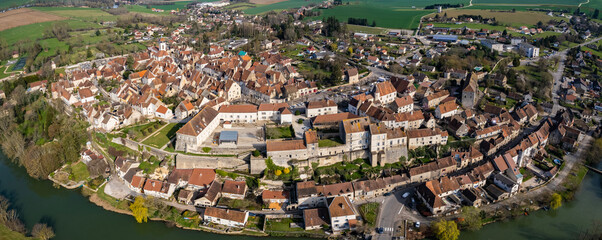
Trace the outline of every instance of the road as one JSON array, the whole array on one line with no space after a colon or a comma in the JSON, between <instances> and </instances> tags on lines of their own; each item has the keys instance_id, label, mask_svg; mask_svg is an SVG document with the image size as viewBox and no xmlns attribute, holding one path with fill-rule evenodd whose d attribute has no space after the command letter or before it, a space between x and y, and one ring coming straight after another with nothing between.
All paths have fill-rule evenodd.
<instances>
[{"instance_id":1,"label":"road","mask_svg":"<svg viewBox=\"0 0 602 240\"><path fill-rule=\"evenodd\" d=\"M369 201L382 203L378 217L378 220L376 224L378 228L382 227L384 231L380 234L376 233L376 239L388 240L397 235L396 233L399 229L399 224L404 220L408 220L414 222L418 221L421 222L428 222L429 220L416 212L412 207L412 198L415 194L415 185L411 185L402 189L394 191L392 195L379 197ZM410 192L411 194L405 198L401 197L405 192Z\"/></svg>"},{"instance_id":2,"label":"road","mask_svg":"<svg viewBox=\"0 0 602 240\"><path fill-rule=\"evenodd\" d=\"M559 101L558 91L561 84L562 78L564 72L566 56L570 49L582 46L596 42L602 39L601 37L596 38L570 48L568 48L553 55L551 57L559 56L560 58L559 64L557 70L551 73L554 79L554 83L552 91L553 107L549 113L552 116L554 116L558 110L564 108L560 106L558 101Z\"/></svg>"},{"instance_id":3,"label":"road","mask_svg":"<svg viewBox=\"0 0 602 240\"><path fill-rule=\"evenodd\" d=\"M561 168L556 177L552 178L547 184L535 190L533 190L523 194L518 194L508 199L503 201L483 206L479 209L487 211L493 211L499 209L504 209L508 206L512 206L518 204L525 203L523 202L533 200L545 193L552 192L558 190L558 186L563 183L573 167L578 164L582 163L584 159L583 155L589 147L591 143L593 138L587 134L579 146L577 153L573 154L569 154L565 155L563 159L566 165L562 168Z\"/></svg>"}]
</instances>

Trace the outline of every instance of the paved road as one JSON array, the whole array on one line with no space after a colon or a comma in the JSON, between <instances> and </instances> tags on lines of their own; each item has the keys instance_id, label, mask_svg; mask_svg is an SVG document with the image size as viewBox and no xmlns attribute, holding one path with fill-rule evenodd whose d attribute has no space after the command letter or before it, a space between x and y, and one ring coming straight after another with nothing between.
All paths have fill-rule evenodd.
<instances>
[{"instance_id":1,"label":"paved road","mask_svg":"<svg viewBox=\"0 0 602 240\"><path fill-rule=\"evenodd\" d=\"M395 236L398 229L398 224L403 220L408 220L414 222L418 221L423 222L428 222L429 220L416 212L412 207L412 198L415 194L415 186L413 185L394 191L391 195L384 197L379 197L369 201L372 202L379 202L381 205L379 216L377 223L377 228L382 227L385 231L381 234L376 234L376 239L388 240ZM404 198L401 196L407 192L411 193L408 197Z\"/></svg>"},{"instance_id":2,"label":"paved road","mask_svg":"<svg viewBox=\"0 0 602 240\"><path fill-rule=\"evenodd\" d=\"M508 199L503 201L483 206L479 209L487 211L492 211L498 209L503 209L507 206L511 206L515 204L519 204L522 202L535 199L545 193L556 191L558 187L565 179L568 175L571 169L576 165L581 164L584 160L584 154L587 150L593 139L591 136L586 135L581 143L577 152L573 154L566 155L563 159L566 165L558 172L557 176L552 179L545 185L540 188L523 194L518 194Z\"/></svg>"},{"instance_id":3,"label":"paved road","mask_svg":"<svg viewBox=\"0 0 602 240\"><path fill-rule=\"evenodd\" d=\"M561 84L562 78L564 71L565 66L564 62L567 54L570 49L582 46L602 40L602 37L596 38L570 48L568 48L553 55L551 57L559 56L560 58L559 64L557 70L551 73L554 79L554 83L552 91L552 97L554 105L552 109L549 113L551 116L555 115L557 111L563 108L559 105L558 94L559 87Z\"/></svg>"}]
</instances>

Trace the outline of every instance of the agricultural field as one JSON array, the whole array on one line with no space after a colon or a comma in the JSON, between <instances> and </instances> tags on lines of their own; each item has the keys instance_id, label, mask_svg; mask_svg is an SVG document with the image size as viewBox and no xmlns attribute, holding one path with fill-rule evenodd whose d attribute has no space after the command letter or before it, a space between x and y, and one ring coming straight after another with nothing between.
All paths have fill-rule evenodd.
<instances>
[{"instance_id":1,"label":"agricultural field","mask_svg":"<svg viewBox=\"0 0 602 240\"><path fill-rule=\"evenodd\" d=\"M116 21L119 16L112 15L99 9L84 8L66 7L34 7L30 8L43 12L75 20L86 21L91 22L112 21Z\"/></svg>"},{"instance_id":2,"label":"agricultural field","mask_svg":"<svg viewBox=\"0 0 602 240\"><path fill-rule=\"evenodd\" d=\"M313 3L317 4L322 2L322 0L286 0L288 1L277 2L277 3L261 5L262 4L256 4L255 7L246 9L244 11L245 14L251 15L255 15L265 13L271 11L286 10L284 9L298 8L304 6L306 6L312 3Z\"/></svg>"},{"instance_id":3,"label":"agricultural field","mask_svg":"<svg viewBox=\"0 0 602 240\"><path fill-rule=\"evenodd\" d=\"M484 17L491 18L495 18L499 23L511 26L518 27L526 25L536 25L540 21L544 22L544 23L557 17L552 17L543 12L526 12L522 11L512 12L502 12L485 10L463 9L452 9L450 10L444 11L447 15L447 17L456 17L460 15L480 15ZM436 14L431 14L429 16L433 16Z\"/></svg>"},{"instance_id":4,"label":"agricultural field","mask_svg":"<svg viewBox=\"0 0 602 240\"><path fill-rule=\"evenodd\" d=\"M579 3L583 3L587 1L585 0L582 1L578 0L473 0L473 4L503 4L507 5L520 4L532 4L537 5L541 4L556 5L579 5Z\"/></svg>"},{"instance_id":5,"label":"agricultural field","mask_svg":"<svg viewBox=\"0 0 602 240\"><path fill-rule=\"evenodd\" d=\"M339 21L346 22L350 17L357 18L366 18L369 23L375 22L377 27L400 29L415 29L418 27L421 17L435 11L431 10L418 10L398 8L388 8L364 3L359 4L355 4L339 6L329 9L320 9L316 11L321 11L321 16L313 17L316 19L320 19L332 16L336 17Z\"/></svg>"},{"instance_id":6,"label":"agricultural field","mask_svg":"<svg viewBox=\"0 0 602 240\"><path fill-rule=\"evenodd\" d=\"M1 0L0 3L0 9L6 9L8 8L20 6L25 4L33 2L32 0Z\"/></svg>"},{"instance_id":7,"label":"agricultural field","mask_svg":"<svg viewBox=\"0 0 602 240\"><path fill-rule=\"evenodd\" d=\"M232 10L236 10L243 11L247 9L252 8L256 6L255 4L242 2L240 3L231 4L229 5L224 7L224 9Z\"/></svg>"},{"instance_id":8,"label":"agricultural field","mask_svg":"<svg viewBox=\"0 0 602 240\"><path fill-rule=\"evenodd\" d=\"M581 7L598 9L602 9L602 0L589 0L589 3L583 3Z\"/></svg>"},{"instance_id":9,"label":"agricultural field","mask_svg":"<svg viewBox=\"0 0 602 240\"><path fill-rule=\"evenodd\" d=\"M146 6L136 5L126 5L125 7L129 12L136 13L154 14L159 15L168 15L170 14L169 11L161 12L153 12L152 9L148 8L144 7Z\"/></svg>"},{"instance_id":10,"label":"agricultural field","mask_svg":"<svg viewBox=\"0 0 602 240\"><path fill-rule=\"evenodd\" d=\"M2 13L0 13L0 31L20 26L37 23L48 22L53 21L64 20L68 18L46 13L27 8L23 8L21 9L13 10Z\"/></svg>"}]
</instances>

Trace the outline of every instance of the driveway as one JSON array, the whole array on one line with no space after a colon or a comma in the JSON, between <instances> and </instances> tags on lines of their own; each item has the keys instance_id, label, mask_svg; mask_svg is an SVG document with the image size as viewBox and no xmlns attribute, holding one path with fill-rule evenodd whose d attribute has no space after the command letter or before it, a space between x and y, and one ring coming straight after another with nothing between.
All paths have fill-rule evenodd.
<instances>
[{"instance_id":1,"label":"driveway","mask_svg":"<svg viewBox=\"0 0 602 240\"><path fill-rule=\"evenodd\" d=\"M119 199L123 199L127 196L136 194L135 192L131 191L119 177L115 175L111 175L110 180L106 183L104 191L107 194L115 198Z\"/></svg>"}]
</instances>

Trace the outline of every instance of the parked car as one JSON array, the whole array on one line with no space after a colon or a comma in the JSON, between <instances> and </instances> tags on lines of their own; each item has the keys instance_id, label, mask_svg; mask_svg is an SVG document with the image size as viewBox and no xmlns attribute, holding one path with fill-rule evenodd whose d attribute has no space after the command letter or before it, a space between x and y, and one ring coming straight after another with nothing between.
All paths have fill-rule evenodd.
<instances>
[{"instance_id":1,"label":"parked car","mask_svg":"<svg viewBox=\"0 0 602 240\"><path fill-rule=\"evenodd\" d=\"M410 194L410 192L407 192L402 195L403 198L407 198Z\"/></svg>"}]
</instances>

